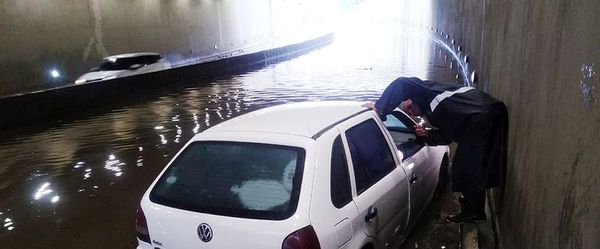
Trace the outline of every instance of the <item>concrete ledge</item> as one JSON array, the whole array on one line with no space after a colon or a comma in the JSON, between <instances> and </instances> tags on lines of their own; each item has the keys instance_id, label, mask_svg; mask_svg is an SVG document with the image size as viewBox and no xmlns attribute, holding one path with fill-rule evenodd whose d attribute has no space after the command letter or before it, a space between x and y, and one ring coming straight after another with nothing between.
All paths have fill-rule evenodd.
<instances>
[{"instance_id":1,"label":"concrete ledge","mask_svg":"<svg viewBox=\"0 0 600 249\"><path fill-rule=\"evenodd\" d=\"M215 60L187 66L179 67L163 71L79 85L72 85L24 94L14 95L0 98L0 128L14 127L51 118L61 118L78 111L86 110L108 105L120 99L134 100L139 97L139 93L168 86L172 87L178 85L183 86L188 85L192 82L196 84L199 80L208 79L224 75L236 74L261 68L267 65L286 60L331 43L335 37L331 33L326 35L299 43L236 56L220 58Z\"/></svg>"},{"instance_id":2,"label":"concrete ledge","mask_svg":"<svg viewBox=\"0 0 600 249\"><path fill-rule=\"evenodd\" d=\"M460 234L461 238L460 242L461 248L470 249L499 249L496 231L495 232L497 223L495 210L493 205L495 196L490 189L488 190L485 211L486 211L487 221L481 224L469 223L460 224Z\"/></svg>"}]
</instances>

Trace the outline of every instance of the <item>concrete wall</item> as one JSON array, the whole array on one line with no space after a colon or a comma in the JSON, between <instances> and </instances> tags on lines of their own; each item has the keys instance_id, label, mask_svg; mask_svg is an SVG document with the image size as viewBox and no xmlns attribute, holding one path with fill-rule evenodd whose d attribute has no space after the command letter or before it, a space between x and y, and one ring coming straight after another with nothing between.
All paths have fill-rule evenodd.
<instances>
[{"instance_id":1,"label":"concrete wall","mask_svg":"<svg viewBox=\"0 0 600 249\"><path fill-rule=\"evenodd\" d=\"M167 1L159 0L26 0L2 0L0 4L0 96L24 91L49 88L72 83L74 79L99 62L101 58L111 55L132 52L149 51L162 53L174 65L204 57L263 44L291 32L298 34L303 27L309 25L321 25L328 8L315 8L319 6L327 6L316 1L284 0L224 0L220 1L208 0ZM57 78L50 77L50 71L56 69L61 75ZM293 16L287 13L298 13Z\"/></svg>"},{"instance_id":2,"label":"concrete wall","mask_svg":"<svg viewBox=\"0 0 600 249\"><path fill-rule=\"evenodd\" d=\"M600 157L600 105L597 94L600 85L598 71L600 61L600 1L594 0L532 0L528 1L512 0L434 0L433 7L434 27L449 34L471 57L471 68L480 72L479 86L504 101L508 105L510 117L509 158L507 182L498 206L499 224L503 248L600 248Z\"/></svg>"}]
</instances>

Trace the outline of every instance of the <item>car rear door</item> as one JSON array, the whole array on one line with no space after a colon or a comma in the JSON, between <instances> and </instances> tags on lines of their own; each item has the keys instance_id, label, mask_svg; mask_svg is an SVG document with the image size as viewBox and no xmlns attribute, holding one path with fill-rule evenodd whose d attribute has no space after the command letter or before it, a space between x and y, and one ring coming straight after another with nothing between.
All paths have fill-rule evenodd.
<instances>
[{"instance_id":1,"label":"car rear door","mask_svg":"<svg viewBox=\"0 0 600 249\"><path fill-rule=\"evenodd\" d=\"M363 231L369 236L374 238L376 248L388 248L396 245L402 240L406 223L408 218L409 198L408 181L405 171L398 163L393 146L386 137L383 132L384 127L380 126L373 113L369 112L357 116L337 126L343 134L345 147L349 160L349 169L353 185L353 199L356 204L362 224Z\"/></svg>"}]
</instances>

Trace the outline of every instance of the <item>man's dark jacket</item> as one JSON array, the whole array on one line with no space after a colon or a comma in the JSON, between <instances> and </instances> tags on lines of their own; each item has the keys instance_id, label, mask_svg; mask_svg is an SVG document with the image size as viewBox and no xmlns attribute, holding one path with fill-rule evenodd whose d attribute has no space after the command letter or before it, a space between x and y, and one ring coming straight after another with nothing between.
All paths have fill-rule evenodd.
<instances>
[{"instance_id":1,"label":"man's dark jacket","mask_svg":"<svg viewBox=\"0 0 600 249\"><path fill-rule=\"evenodd\" d=\"M471 87L463 87L459 85L443 84L431 81L423 81L417 78L406 78L402 77L395 80L389 85L375 105L380 115L384 116L390 113L399 106L402 101L410 99L420 107L421 111L430 123L440 130L432 134L426 139L429 145L449 144L451 142L457 142L458 146L453 159L452 170L452 181L453 191L458 192L496 187L503 185L506 166L506 142L508 118L506 108L503 103L484 92Z\"/></svg>"}]
</instances>

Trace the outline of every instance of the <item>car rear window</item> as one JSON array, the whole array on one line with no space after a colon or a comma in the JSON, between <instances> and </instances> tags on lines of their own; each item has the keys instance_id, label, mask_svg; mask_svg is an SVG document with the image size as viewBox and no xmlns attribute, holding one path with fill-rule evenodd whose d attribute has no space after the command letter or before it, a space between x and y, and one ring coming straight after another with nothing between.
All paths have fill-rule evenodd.
<instances>
[{"instance_id":1,"label":"car rear window","mask_svg":"<svg viewBox=\"0 0 600 249\"><path fill-rule=\"evenodd\" d=\"M296 211L304 162L305 151L301 148L266 144L230 142L194 142L187 147L173 162L159 180L150 193L151 201L159 204L192 211L221 215L249 218L281 220L289 217Z\"/></svg>"}]
</instances>

